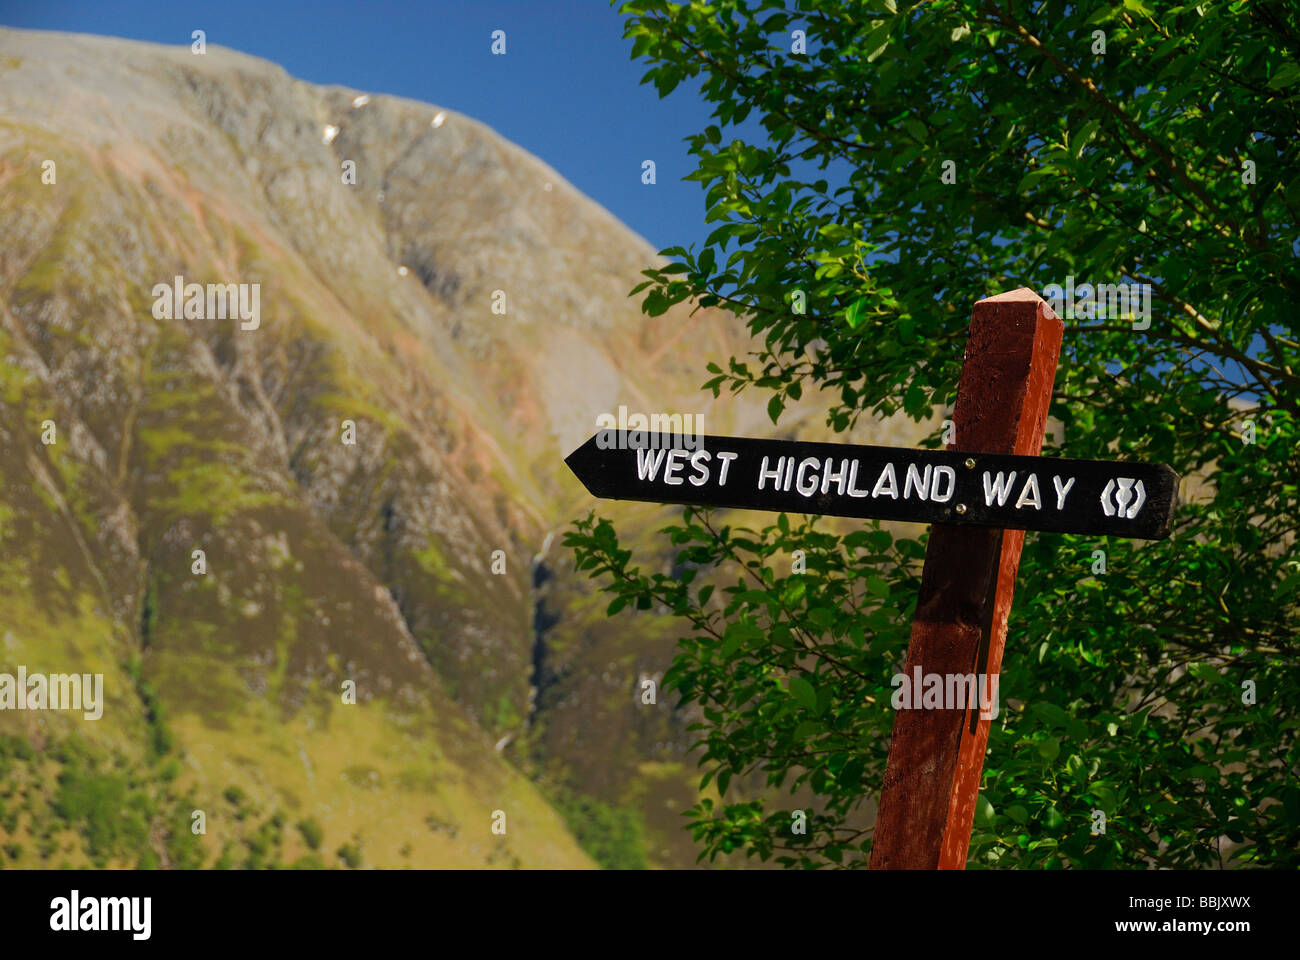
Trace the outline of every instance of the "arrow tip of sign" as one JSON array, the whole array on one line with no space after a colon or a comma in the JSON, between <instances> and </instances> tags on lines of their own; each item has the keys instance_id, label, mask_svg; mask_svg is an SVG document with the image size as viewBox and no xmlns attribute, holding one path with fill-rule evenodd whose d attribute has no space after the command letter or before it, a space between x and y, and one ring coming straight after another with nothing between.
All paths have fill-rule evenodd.
<instances>
[{"instance_id":1,"label":"arrow tip of sign","mask_svg":"<svg viewBox=\"0 0 1300 960\"><path fill-rule=\"evenodd\" d=\"M1147 534L1143 535L1143 539L1162 540L1171 535L1174 517L1179 500L1180 477L1169 465L1160 463L1150 465L1161 478L1155 488L1163 492L1157 495L1146 509L1151 512L1151 519L1157 525Z\"/></svg>"},{"instance_id":2,"label":"arrow tip of sign","mask_svg":"<svg viewBox=\"0 0 1300 960\"><path fill-rule=\"evenodd\" d=\"M597 488L596 479L598 475L598 467L596 453L599 434L594 434L564 458L564 462L571 472L583 485L590 492L597 496L602 495Z\"/></svg>"},{"instance_id":3,"label":"arrow tip of sign","mask_svg":"<svg viewBox=\"0 0 1300 960\"><path fill-rule=\"evenodd\" d=\"M591 440L589 439L573 449L563 460L576 474L576 467Z\"/></svg>"}]
</instances>

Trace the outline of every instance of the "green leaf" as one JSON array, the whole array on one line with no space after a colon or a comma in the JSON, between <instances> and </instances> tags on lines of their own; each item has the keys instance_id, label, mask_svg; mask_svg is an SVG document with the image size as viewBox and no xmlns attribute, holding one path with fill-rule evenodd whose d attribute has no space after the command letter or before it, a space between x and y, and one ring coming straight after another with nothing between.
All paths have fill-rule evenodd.
<instances>
[{"instance_id":1,"label":"green leaf","mask_svg":"<svg viewBox=\"0 0 1300 960\"><path fill-rule=\"evenodd\" d=\"M1078 159L1086 146L1091 140L1099 128L1101 120L1097 119L1093 119L1084 124L1072 139L1073 147L1073 156Z\"/></svg>"},{"instance_id":2,"label":"green leaf","mask_svg":"<svg viewBox=\"0 0 1300 960\"><path fill-rule=\"evenodd\" d=\"M1216 685L1223 683L1225 678L1214 665L1203 662L1188 664L1187 672L1204 683Z\"/></svg>"},{"instance_id":3,"label":"green leaf","mask_svg":"<svg viewBox=\"0 0 1300 960\"><path fill-rule=\"evenodd\" d=\"M1273 90L1280 90L1300 83L1300 65L1293 61L1289 61L1282 64L1266 85Z\"/></svg>"},{"instance_id":4,"label":"green leaf","mask_svg":"<svg viewBox=\"0 0 1300 960\"><path fill-rule=\"evenodd\" d=\"M869 51L865 59L865 63L872 63L883 53L890 43L890 34L893 24L889 21L884 21L865 37L862 44L863 49Z\"/></svg>"},{"instance_id":5,"label":"green leaf","mask_svg":"<svg viewBox=\"0 0 1300 960\"><path fill-rule=\"evenodd\" d=\"M802 742L806 740L822 729L821 725L815 721L811 720L802 720L796 727L793 733L793 737L796 742Z\"/></svg>"},{"instance_id":6,"label":"green leaf","mask_svg":"<svg viewBox=\"0 0 1300 960\"><path fill-rule=\"evenodd\" d=\"M821 606L811 609L808 613L808 618L817 626L824 630L828 630L832 628L836 619L835 611L828 607Z\"/></svg>"},{"instance_id":7,"label":"green leaf","mask_svg":"<svg viewBox=\"0 0 1300 960\"><path fill-rule=\"evenodd\" d=\"M1100 809L1109 814L1115 810L1118 800L1117 792L1109 785L1100 781L1089 785L1087 794L1094 799Z\"/></svg>"},{"instance_id":8,"label":"green leaf","mask_svg":"<svg viewBox=\"0 0 1300 960\"><path fill-rule=\"evenodd\" d=\"M1071 719L1069 714L1057 705L1048 701L1039 701L1032 705L1031 710L1050 726L1060 726L1065 724Z\"/></svg>"},{"instance_id":9,"label":"green leaf","mask_svg":"<svg viewBox=\"0 0 1300 960\"><path fill-rule=\"evenodd\" d=\"M802 677L794 676L789 679L789 691L802 707L811 711L815 711L817 703L817 696L812 684Z\"/></svg>"}]
</instances>

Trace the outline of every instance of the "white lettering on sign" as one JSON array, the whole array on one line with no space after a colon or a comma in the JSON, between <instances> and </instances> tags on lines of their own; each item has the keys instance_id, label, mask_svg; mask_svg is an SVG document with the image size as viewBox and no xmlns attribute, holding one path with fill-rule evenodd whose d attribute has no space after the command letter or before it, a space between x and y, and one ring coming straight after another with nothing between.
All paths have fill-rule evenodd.
<instances>
[{"instance_id":1,"label":"white lettering on sign","mask_svg":"<svg viewBox=\"0 0 1300 960\"><path fill-rule=\"evenodd\" d=\"M910 490L915 489L919 499L924 500L929 499L933 465L925 465L924 474L919 472L915 464L909 464L906 472L903 496L906 500Z\"/></svg>"},{"instance_id":2,"label":"white lettering on sign","mask_svg":"<svg viewBox=\"0 0 1300 960\"><path fill-rule=\"evenodd\" d=\"M830 495L854 498L886 498L897 501L915 500L939 504L951 502L957 492L958 470L946 465L886 461L870 490L861 485L862 460L851 457L781 455L774 458L764 455L758 468L757 491L794 492L807 500ZM699 488L716 481L718 487L726 486L731 465L740 456L736 452L663 448L657 449L636 449L638 479L677 487L686 483ZM1037 472L982 471L984 505L1036 511L1044 510L1042 487ZM1100 497L1106 516L1133 519L1148 498L1141 480L1122 477L1110 479ZM1056 511L1063 511L1078 478L1051 476Z\"/></svg>"},{"instance_id":3,"label":"white lettering on sign","mask_svg":"<svg viewBox=\"0 0 1300 960\"><path fill-rule=\"evenodd\" d=\"M637 454L638 479L654 481L666 451L662 450L650 451L638 447Z\"/></svg>"},{"instance_id":4,"label":"white lettering on sign","mask_svg":"<svg viewBox=\"0 0 1300 960\"><path fill-rule=\"evenodd\" d=\"M871 491L859 486L860 461L855 458L826 458L781 456L774 460L764 455L758 471L757 489L786 492L792 489L803 497L810 498L831 493L857 499L866 498L915 499L940 503L951 501L956 489L957 475L953 467L910 464L906 466L901 494L899 489L898 470L893 462L886 463ZM708 453L702 451L691 457L691 465L699 471L699 479L691 476L690 481L697 486L707 481L708 471L701 464L709 459ZM718 484L725 485L729 461L738 457L733 453L717 453L716 458L724 461ZM642 479L655 477L655 462L647 457L648 467L641 470ZM665 467L664 482L674 483L680 481L668 480L671 463Z\"/></svg>"},{"instance_id":5,"label":"white lettering on sign","mask_svg":"<svg viewBox=\"0 0 1300 960\"><path fill-rule=\"evenodd\" d=\"M719 486L725 486L728 471L731 461L737 458L739 454L732 452L719 452L717 455L718 460L722 462L719 475Z\"/></svg>"},{"instance_id":6,"label":"white lettering on sign","mask_svg":"<svg viewBox=\"0 0 1300 960\"><path fill-rule=\"evenodd\" d=\"M683 478L674 474L684 466L681 461L686 455L685 451L677 447L668 452L666 464L664 470L664 484L679 485L683 484Z\"/></svg>"},{"instance_id":7,"label":"white lettering on sign","mask_svg":"<svg viewBox=\"0 0 1300 960\"><path fill-rule=\"evenodd\" d=\"M855 498L864 498L870 496L869 491L856 488L857 477L859 462L855 458L851 465L848 486L848 496Z\"/></svg>"},{"instance_id":8,"label":"white lettering on sign","mask_svg":"<svg viewBox=\"0 0 1300 960\"><path fill-rule=\"evenodd\" d=\"M659 469L663 466L662 482L668 485L682 485L685 480L697 487L706 485L712 477L710 463L716 460L718 464L718 486L725 486L731 462L739 456L734 452L698 450L692 453L682 448L662 449L655 450L640 448L636 450L637 460L637 473L640 480L654 482L659 476ZM688 476L681 475L688 467L691 472Z\"/></svg>"},{"instance_id":9,"label":"white lettering on sign","mask_svg":"<svg viewBox=\"0 0 1300 960\"><path fill-rule=\"evenodd\" d=\"M996 479L991 485L989 471L984 471L983 476L983 483L986 502L986 506L992 506L995 499L999 506L1004 505L1010 493L1015 480L1015 470L1006 475L999 470Z\"/></svg>"},{"instance_id":10,"label":"white lettering on sign","mask_svg":"<svg viewBox=\"0 0 1300 960\"><path fill-rule=\"evenodd\" d=\"M832 481L837 485L837 494L843 496L845 491L844 486L849 474L849 463L848 459L842 459L839 471L832 471L833 459L828 457L825 461L820 492L824 495L828 492Z\"/></svg>"},{"instance_id":11,"label":"white lettering on sign","mask_svg":"<svg viewBox=\"0 0 1300 960\"><path fill-rule=\"evenodd\" d=\"M1053 482L1057 498L1057 510L1063 510L1066 497L1075 482L1075 478L1069 478L1068 482L1063 485L1060 476L1053 476Z\"/></svg>"},{"instance_id":12,"label":"white lettering on sign","mask_svg":"<svg viewBox=\"0 0 1300 960\"><path fill-rule=\"evenodd\" d=\"M701 464L710 460L710 455L708 451L704 450L694 452L690 459L691 466L697 473L689 477L689 482L695 486L701 486L708 481L709 473L708 469Z\"/></svg>"},{"instance_id":13,"label":"white lettering on sign","mask_svg":"<svg viewBox=\"0 0 1300 960\"><path fill-rule=\"evenodd\" d=\"M893 499L898 499L897 482L894 467L892 462L886 464L872 492L873 499L886 495Z\"/></svg>"},{"instance_id":14,"label":"white lettering on sign","mask_svg":"<svg viewBox=\"0 0 1300 960\"><path fill-rule=\"evenodd\" d=\"M1036 474L1031 473L1028 478L1015 505L1018 510L1030 505L1036 510L1041 509L1041 502Z\"/></svg>"},{"instance_id":15,"label":"white lettering on sign","mask_svg":"<svg viewBox=\"0 0 1300 960\"><path fill-rule=\"evenodd\" d=\"M809 457L802 460L798 467L798 472L795 484L796 490L801 496L810 497L816 493L818 488L816 473L809 479L804 472L810 467L814 470L819 466L819 461L815 458Z\"/></svg>"},{"instance_id":16,"label":"white lettering on sign","mask_svg":"<svg viewBox=\"0 0 1300 960\"><path fill-rule=\"evenodd\" d=\"M951 499L956 487L956 473L953 468L946 466L937 466L934 471L930 496L933 502L944 503ZM939 496L940 476L947 478L946 491L943 496Z\"/></svg>"}]
</instances>

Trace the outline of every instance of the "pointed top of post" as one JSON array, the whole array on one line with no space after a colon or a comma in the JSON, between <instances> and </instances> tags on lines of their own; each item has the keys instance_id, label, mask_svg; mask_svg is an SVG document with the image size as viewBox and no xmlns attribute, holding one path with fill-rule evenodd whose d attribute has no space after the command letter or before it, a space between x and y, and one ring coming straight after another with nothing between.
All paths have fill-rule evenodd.
<instances>
[{"instance_id":1,"label":"pointed top of post","mask_svg":"<svg viewBox=\"0 0 1300 960\"><path fill-rule=\"evenodd\" d=\"M1038 293L1028 287L1021 287L1014 290L1002 293L981 299L978 303L992 303L1042 300Z\"/></svg>"},{"instance_id":2,"label":"pointed top of post","mask_svg":"<svg viewBox=\"0 0 1300 960\"><path fill-rule=\"evenodd\" d=\"M977 302L976 306L988 304L1031 303L1036 302L1042 304L1043 315L1050 319L1059 319L1048 301L1044 300L1037 292L1028 287L1021 287L1016 289L984 298Z\"/></svg>"}]
</instances>

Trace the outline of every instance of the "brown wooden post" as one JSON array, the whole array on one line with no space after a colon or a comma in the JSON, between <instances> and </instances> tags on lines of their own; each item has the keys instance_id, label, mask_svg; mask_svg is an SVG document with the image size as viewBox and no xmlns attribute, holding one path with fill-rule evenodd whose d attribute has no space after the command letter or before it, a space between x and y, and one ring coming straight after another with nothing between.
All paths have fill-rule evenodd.
<instances>
[{"instance_id":1,"label":"brown wooden post","mask_svg":"<svg viewBox=\"0 0 1300 960\"><path fill-rule=\"evenodd\" d=\"M872 869L963 869L966 861L990 723L975 705L953 710L899 709L893 729L870 862ZM1044 300L1026 287L975 303L954 412L955 450L971 453L976 470L981 452L1033 456L1040 453L1064 327ZM1024 532L937 524L931 528L906 663L905 674L912 678L914 668L942 675L999 674Z\"/></svg>"}]
</instances>

